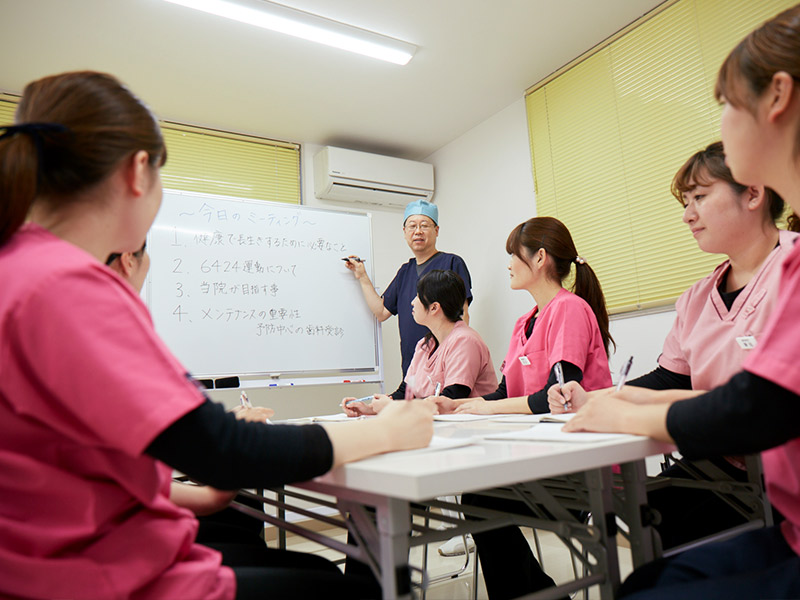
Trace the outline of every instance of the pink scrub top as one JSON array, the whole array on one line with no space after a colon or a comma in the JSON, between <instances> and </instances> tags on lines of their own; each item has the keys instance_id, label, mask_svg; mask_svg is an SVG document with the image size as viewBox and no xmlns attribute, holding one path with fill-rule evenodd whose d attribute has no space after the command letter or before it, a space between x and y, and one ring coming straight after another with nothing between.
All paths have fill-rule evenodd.
<instances>
[{"instance_id":1,"label":"pink scrub top","mask_svg":"<svg viewBox=\"0 0 800 600\"><path fill-rule=\"evenodd\" d=\"M747 358L743 366L745 370L769 380L794 393L796 401L800 401L800 319L800 244L796 244L783 265L778 302L770 320L761 336L756 347ZM786 517L781 528L789 546L800 555L800 438L796 438L780 446L761 453L768 496L773 505ZM774 415L777 420L782 415Z\"/></svg>"},{"instance_id":2,"label":"pink scrub top","mask_svg":"<svg viewBox=\"0 0 800 600\"><path fill-rule=\"evenodd\" d=\"M608 387L612 384L607 356L596 318L588 304L580 297L562 288L538 315L530 338L524 337L529 320L538 312L538 306L518 319L512 333L508 351L502 369L505 378L508 397L528 396L544 388L553 365L558 361L565 360L579 367L583 373L582 385L587 391Z\"/></svg>"},{"instance_id":3,"label":"pink scrub top","mask_svg":"<svg viewBox=\"0 0 800 600\"><path fill-rule=\"evenodd\" d=\"M429 397L436 392L436 385L440 383L440 390L448 386L458 384L471 388L470 396L475 397L494 392L498 384L488 348L478 333L469 327L462 321L458 321L450 333L431 356L430 352L434 346L433 339L426 343L424 338L417 343L414 355L405 378L406 386L405 399Z\"/></svg>"},{"instance_id":4,"label":"pink scrub top","mask_svg":"<svg viewBox=\"0 0 800 600\"><path fill-rule=\"evenodd\" d=\"M152 441L171 424L206 400L155 333L148 311L132 288L96 259L38 226L26 225L0 249L0 419L0 597L110 599L180 598L231 599L235 594L235 578L216 551L194 544L198 524L191 512L169 501L171 469L143 453Z\"/></svg>"},{"instance_id":5,"label":"pink scrub top","mask_svg":"<svg viewBox=\"0 0 800 600\"><path fill-rule=\"evenodd\" d=\"M741 365L759 341L777 300L782 262L791 251L799 234L781 230L779 237L779 243L763 263L759 270L739 294L728 311L718 291L719 282L730 266L730 261L723 262L707 277L699 281L681 295L676 304L677 315L672 328L666 339L658 362L662 367L676 373L691 376L693 390L708 390L723 384L741 369Z\"/></svg>"}]
</instances>

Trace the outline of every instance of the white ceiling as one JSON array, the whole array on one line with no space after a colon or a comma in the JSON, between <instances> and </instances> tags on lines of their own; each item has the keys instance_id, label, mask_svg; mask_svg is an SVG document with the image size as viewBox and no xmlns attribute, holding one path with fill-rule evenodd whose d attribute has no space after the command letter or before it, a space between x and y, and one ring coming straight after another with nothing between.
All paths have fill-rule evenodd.
<instances>
[{"instance_id":1,"label":"white ceiling","mask_svg":"<svg viewBox=\"0 0 800 600\"><path fill-rule=\"evenodd\" d=\"M0 90L19 92L26 82L44 75L74 69L105 70L118 76L150 104L160 118L287 140L345 147L421 160L521 97L525 89L662 2L660 0L286 0L282 3L416 44L420 49L408 65L401 67L208 15L159 0L0 0L0 38L5 52L0 73Z\"/></svg>"}]
</instances>

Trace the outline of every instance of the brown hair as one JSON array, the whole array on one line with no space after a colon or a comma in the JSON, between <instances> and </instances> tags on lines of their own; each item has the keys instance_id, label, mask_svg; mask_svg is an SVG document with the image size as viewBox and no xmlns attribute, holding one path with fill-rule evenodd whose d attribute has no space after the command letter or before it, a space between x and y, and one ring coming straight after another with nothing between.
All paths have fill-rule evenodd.
<instances>
[{"instance_id":1,"label":"brown hair","mask_svg":"<svg viewBox=\"0 0 800 600\"><path fill-rule=\"evenodd\" d=\"M427 311L434 302L438 302L445 317L452 323L462 320L464 305L467 299L466 288L463 280L459 274L452 270L431 270L422 276L417 283L417 295L422 305ZM430 330L425 336L425 344L432 338L434 341L434 349L438 348L439 342Z\"/></svg>"},{"instance_id":2,"label":"brown hair","mask_svg":"<svg viewBox=\"0 0 800 600\"><path fill-rule=\"evenodd\" d=\"M770 84L775 73L783 71L793 77L796 83L800 83L800 4L780 13L753 31L738 44L726 58L718 74L714 92L715 98L719 101L723 98L734 107L746 109L753 114L755 110L755 102L764 92ZM800 148L800 130L795 145L796 153Z\"/></svg>"},{"instance_id":3,"label":"brown hair","mask_svg":"<svg viewBox=\"0 0 800 600\"><path fill-rule=\"evenodd\" d=\"M516 256L527 263L529 259L523 254L523 247L531 256L540 249L544 249L550 258L551 270L547 275L553 280L562 282L568 277L572 264L575 264L575 276L574 293L586 301L595 315L607 355L610 346L614 341L609 332L609 318L602 289L595 273L586 261L579 256L569 231L560 220L550 217L535 217L519 225L512 230L506 242L506 251Z\"/></svg>"},{"instance_id":4,"label":"brown hair","mask_svg":"<svg viewBox=\"0 0 800 600\"><path fill-rule=\"evenodd\" d=\"M717 141L691 156L678 171L674 177L671 186L671 194L685 207L683 194L692 190L699 185L709 185L714 180L723 181L729 185L736 194L742 194L748 187L735 181L731 172L725 163L725 158L722 143ZM777 222L783 214L785 209L785 202L777 192L767 187L765 193L769 215L773 222ZM787 220L787 228L791 231L800 231L800 223L796 214L792 213Z\"/></svg>"},{"instance_id":5,"label":"brown hair","mask_svg":"<svg viewBox=\"0 0 800 600\"><path fill-rule=\"evenodd\" d=\"M0 137L0 230L0 245L4 244L22 224L34 200L40 197L51 203L65 203L71 200L70 196L87 189L107 178L123 160L140 150L148 151L151 167L162 165L166 159L166 149L157 121L147 107L112 75L86 71L50 76L28 84L16 112L16 126L5 126L6 133Z\"/></svg>"}]
</instances>

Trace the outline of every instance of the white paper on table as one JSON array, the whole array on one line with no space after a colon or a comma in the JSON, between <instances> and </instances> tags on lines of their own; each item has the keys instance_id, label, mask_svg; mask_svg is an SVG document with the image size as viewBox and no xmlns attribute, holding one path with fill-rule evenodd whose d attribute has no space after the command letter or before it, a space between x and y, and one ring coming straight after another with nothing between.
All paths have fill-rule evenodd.
<instances>
[{"instance_id":1,"label":"white paper on table","mask_svg":"<svg viewBox=\"0 0 800 600\"><path fill-rule=\"evenodd\" d=\"M337 414L323 415L315 416L311 417L312 422L335 422L352 420L356 420L358 417L348 417L347 413L342 412Z\"/></svg>"},{"instance_id":2,"label":"white paper on table","mask_svg":"<svg viewBox=\"0 0 800 600\"><path fill-rule=\"evenodd\" d=\"M505 414L503 415L492 415L492 421L503 423L538 423L543 415L539 414Z\"/></svg>"},{"instance_id":3,"label":"white paper on table","mask_svg":"<svg viewBox=\"0 0 800 600\"><path fill-rule=\"evenodd\" d=\"M474 437L461 437L453 438L434 435L431 440L428 446L420 448L408 450L397 451L381 455L374 458L379 458L383 456L389 457L393 457L399 454L405 455L417 453L423 453L462 447L473 444L476 440Z\"/></svg>"},{"instance_id":4,"label":"white paper on table","mask_svg":"<svg viewBox=\"0 0 800 600\"><path fill-rule=\"evenodd\" d=\"M494 415L488 415L464 413L452 413L448 414L434 415L434 420L439 421L460 422L464 422L480 420L486 420L491 419Z\"/></svg>"},{"instance_id":5,"label":"white paper on table","mask_svg":"<svg viewBox=\"0 0 800 600\"><path fill-rule=\"evenodd\" d=\"M496 422L509 423L529 423L552 422L565 423L577 413L567 413L554 415L551 413L542 413L540 414L520 414L494 415L492 420Z\"/></svg>"},{"instance_id":6,"label":"white paper on table","mask_svg":"<svg viewBox=\"0 0 800 600\"><path fill-rule=\"evenodd\" d=\"M540 423L528 429L487 435L484 439L491 440L544 441L551 441L577 443L582 443L626 439L632 437L627 434L612 433L570 432L562 432L562 423Z\"/></svg>"}]
</instances>

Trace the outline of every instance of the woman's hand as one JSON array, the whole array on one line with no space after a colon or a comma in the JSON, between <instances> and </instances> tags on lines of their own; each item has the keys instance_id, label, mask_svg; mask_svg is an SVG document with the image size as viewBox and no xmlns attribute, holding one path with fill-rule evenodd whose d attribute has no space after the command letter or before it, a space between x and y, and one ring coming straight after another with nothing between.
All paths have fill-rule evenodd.
<instances>
[{"instance_id":1,"label":"woman's hand","mask_svg":"<svg viewBox=\"0 0 800 600\"><path fill-rule=\"evenodd\" d=\"M384 394L375 394L371 405L373 410L374 410L374 414L378 414L382 412L385 408L395 402L392 397Z\"/></svg>"},{"instance_id":2,"label":"woman's hand","mask_svg":"<svg viewBox=\"0 0 800 600\"><path fill-rule=\"evenodd\" d=\"M579 383L575 381L570 381L561 386L557 384L550 387L547 394L549 407L552 414L560 414L568 412L575 412L585 405L589 397L589 393L585 391Z\"/></svg>"},{"instance_id":3,"label":"woman's hand","mask_svg":"<svg viewBox=\"0 0 800 600\"><path fill-rule=\"evenodd\" d=\"M454 399L444 396L430 396L425 400L436 405L438 414L450 414L455 412L457 407L464 403L467 399Z\"/></svg>"},{"instance_id":4,"label":"woman's hand","mask_svg":"<svg viewBox=\"0 0 800 600\"><path fill-rule=\"evenodd\" d=\"M341 423L326 423L322 425L328 434L334 449L334 467L380 453L420 448L428 445L433 435L433 415L436 407L431 403L423 401L394 401L384 395L386 405L376 419Z\"/></svg>"},{"instance_id":5,"label":"woman's hand","mask_svg":"<svg viewBox=\"0 0 800 600\"><path fill-rule=\"evenodd\" d=\"M481 397L476 398L470 398L461 400L453 412L461 414L467 413L472 414L494 414L495 410L494 402L488 401Z\"/></svg>"},{"instance_id":6,"label":"woman's hand","mask_svg":"<svg viewBox=\"0 0 800 600\"><path fill-rule=\"evenodd\" d=\"M618 432L625 432L622 424L629 411L636 406L615 396L613 390L601 390L591 396L573 418L564 425L563 431L573 432L584 431L617 433Z\"/></svg>"},{"instance_id":7,"label":"woman's hand","mask_svg":"<svg viewBox=\"0 0 800 600\"><path fill-rule=\"evenodd\" d=\"M237 494L237 491L226 491L217 489L210 486L204 486L172 481L170 489L170 499L177 505L188 509L198 516L210 515L228 506Z\"/></svg>"},{"instance_id":8,"label":"woman's hand","mask_svg":"<svg viewBox=\"0 0 800 600\"><path fill-rule=\"evenodd\" d=\"M423 401L394 401L390 399L390 403L381 411L379 417L374 421L383 425L392 451L414 449L427 446L433 435L433 415L436 407L431 403ZM366 424L373 424L372 420Z\"/></svg>"},{"instance_id":9,"label":"woman's hand","mask_svg":"<svg viewBox=\"0 0 800 600\"><path fill-rule=\"evenodd\" d=\"M230 412L234 413L237 420L244 420L250 422L268 423L270 418L275 414L275 410L264 407L245 407L240 405L233 408Z\"/></svg>"},{"instance_id":10,"label":"woman's hand","mask_svg":"<svg viewBox=\"0 0 800 600\"><path fill-rule=\"evenodd\" d=\"M620 392L610 389L594 391L588 401L562 429L567 432L588 431L597 432L624 433L647 436L663 442L675 443L667 430L666 419L672 401L638 403L628 401L625 397L625 388ZM665 390L679 399L695 392L684 390Z\"/></svg>"},{"instance_id":11,"label":"woman's hand","mask_svg":"<svg viewBox=\"0 0 800 600\"><path fill-rule=\"evenodd\" d=\"M373 395L373 404L369 404L354 397L346 397L342 399L341 406L342 409L348 417L358 417L368 415L373 415L377 414L373 407L374 405L374 398L378 395Z\"/></svg>"}]
</instances>

